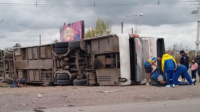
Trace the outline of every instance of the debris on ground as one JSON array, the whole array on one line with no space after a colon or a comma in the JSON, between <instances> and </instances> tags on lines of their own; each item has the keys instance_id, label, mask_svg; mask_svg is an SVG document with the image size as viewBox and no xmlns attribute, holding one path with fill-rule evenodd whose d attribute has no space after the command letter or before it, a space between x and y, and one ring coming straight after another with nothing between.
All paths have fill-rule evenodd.
<instances>
[{"instance_id":1,"label":"debris on ground","mask_svg":"<svg viewBox=\"0 0 200 112\"><path fill-rule=\"evenodd\" d=\"M76 107L73 105L68 105L68 107Z\"/></svg>"},{"instance_id":2,"label":"debris on ground","mask_svg":"<svg viewBox=\"0 0 200 112\"><path fill-rule=\"evenodd\" d=\"M60 95L60 97L67 98L67 95Z\"/></svg>"},{"instance_id":3,"label":"debris on ground","mask_svg":"<svg viewBox=\"0 0 200 112\"><path fill-rule=\"evenodd\" d=\"M38 98L42 98L42 95L40 94L38 94Z\"/></svg>"},{"instance_id":4,"label":"debris on ground","mask_svg":"<svg viewBox=\"0 0 200 112\"><path fill-rule=\"evenodd\" d=\"M163 101L167 100L172 101L185 99L189 100L191 99L200 98L200 91L198 91L200 88L200 83L196 83L198 84L194 86L180 86L175 88L177 89L172 89L160 88L153 86L149 87L145 86L108 86L86 87L76 87L76 89L72 86L66 86L46 87L30 86L23 88L0 88L0 100L1 98L0 107L0 112L4 112L23 111L23 112L31 110L35 112L44 112L47 110L43 107L50 109L48 108L75 107L90 106L101 105L105 105L127 103L147 102L152 101ZM42 107L42 108L35 108L37 107Z\"/></svg>"},{"instance_id":5,"label":"debris on ground","mask_svg":"<svg viewBox=\"0 0 200 112\"><path fill-rule=\"evenodd\" d=\"M38 107L33 109L35 110L33 111L38 112L46 112L42 109L47 109L44 107Z\"/></svg>"},{"instance_id":6,"label":"debris on ground","mask_svg":"<svg viewBox=\"0 0 200 112\"><path fill-rule=\"evenodd\" d=\"M103 93L110 93L122 91L124 90L111 90L109 91L100 91Z\"/></svg>"},{"instance_id":7,"label":"debris on ground","mask_svg":"<svg viewBox=\"0 0 200 112\"><path fill-rule=\"evenodd\" d=\"M179 100L181 99L170 97L169 97L166 99L173 100Z\"/></svg>"}]
</instances>

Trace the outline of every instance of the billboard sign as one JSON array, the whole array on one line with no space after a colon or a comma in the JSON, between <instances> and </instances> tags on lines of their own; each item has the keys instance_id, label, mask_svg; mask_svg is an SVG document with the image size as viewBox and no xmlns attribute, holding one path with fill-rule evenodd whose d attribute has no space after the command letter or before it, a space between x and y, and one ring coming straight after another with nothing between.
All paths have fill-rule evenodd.
<instances>
[{"instance_id":1,"label":"billboard sign","mask_svg":"<svg viewBox=\"0 0 200 112\"><path fill-rule=\"evenodd\" d=\"M82 20L83 21L79 21L72 23L66 25L65 23L60 29L60 41L63 42L78 40L80 40L84 38L84 21Z\"/></svg>"}]
</instances>

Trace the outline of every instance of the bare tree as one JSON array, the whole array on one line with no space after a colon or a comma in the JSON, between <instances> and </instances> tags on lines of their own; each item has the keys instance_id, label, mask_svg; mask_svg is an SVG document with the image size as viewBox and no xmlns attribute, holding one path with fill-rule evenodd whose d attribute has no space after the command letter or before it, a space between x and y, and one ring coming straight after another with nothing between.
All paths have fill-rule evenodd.
<instances>
[{"instance_id":1,"label":"bare tree","mask_svg":"<svg viewBox=\"0 0 200 112\"><path fill-rule=\"evenodd\" d=\"M189 50L187 45L183 45L182 43L178 44L180 43L175 43L172 45L172 49L170 46L169 49L171 51L170 54L173 55L177 63L181 62L180 61L180 57L181 57L179 53L176 53L182 50L187 50L185 49ZM194 60L194 53L193 52L189 52L188 54L190 62L192 61L193 58Z\"/></svg>"}]
</instances>

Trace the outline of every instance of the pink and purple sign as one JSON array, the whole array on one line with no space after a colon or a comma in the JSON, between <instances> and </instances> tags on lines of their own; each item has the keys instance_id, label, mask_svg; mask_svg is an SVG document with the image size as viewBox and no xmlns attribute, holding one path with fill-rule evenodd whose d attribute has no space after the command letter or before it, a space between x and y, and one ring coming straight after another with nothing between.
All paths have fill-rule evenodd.
<instances>
[{"instance_id":1,"label":"pink and purple sign","mask_svg":"<svg viewBox=\"0 0 200 112\"><path fill-rule=\"evenodd\" d=\"M65 42L77 40L80 40L84 38L84 21L82 21L84 20L72 23L65 25L65 24L61 27L60 32L60 40L61 42Z\"/></svg>"}]
</instances>

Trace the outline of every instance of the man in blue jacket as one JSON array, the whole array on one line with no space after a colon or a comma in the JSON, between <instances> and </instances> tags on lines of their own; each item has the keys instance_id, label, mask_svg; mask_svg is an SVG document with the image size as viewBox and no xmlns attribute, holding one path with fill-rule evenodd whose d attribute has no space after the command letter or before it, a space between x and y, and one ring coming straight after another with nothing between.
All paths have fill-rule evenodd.
<instances>
[{"instance_id":1,"label":"man in blue jacket","mask_svg":"<svg viewBox=\"0 0 200 112\"><path fill-rule=\"evenodd\" d=\"M191 78L187 71L187 67L185 65L179 64L177 66L177 70L175 72L175 85L178 85L178 79L182 73L187 80L190 85L193 85L192 79Z\"/></svg>"},{"instance_id":2,"label":"man in blue jacket","mask_svg":"<svg viewBox=\"0 0 200 112\"><path fill-rule=\"evenodd\" d=\"M170 82L169 81L172 76L173 84L172 86L174 87L175 85L175 78L174 71L176 68L176 62L174 58L170 55L166 53L166 55L165 53L162 57L162 71L166 72L167 75L166 80L167 84L166 87L170 87Z\"/></svg>"}]
</instances>

